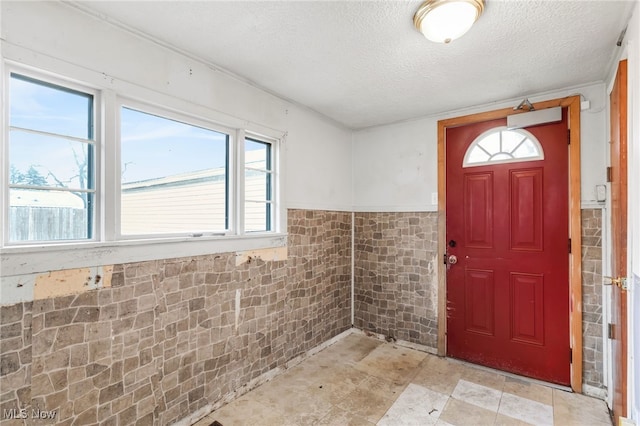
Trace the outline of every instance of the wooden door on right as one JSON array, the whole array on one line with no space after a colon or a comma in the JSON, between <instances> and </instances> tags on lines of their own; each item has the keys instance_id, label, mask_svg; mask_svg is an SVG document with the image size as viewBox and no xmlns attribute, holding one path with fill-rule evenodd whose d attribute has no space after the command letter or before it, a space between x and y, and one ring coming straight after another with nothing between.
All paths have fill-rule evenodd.
<instances>
[{"instance_id":1,"label":"wooden door on right","mask_svg":"<svg viewBox=\"0 0 640 426\"><path fill-rule=\"evenodd\" d=\"M627 60L619 62L615 81L610 96L610 120L611 142L610 146L611 168L610 178L611 182L612 248L612 267L611 274L613 281L611 296L611 314L610 337L612 341L612 354L613 382L611 387L613 394L613 407L614 425L619 424L619 416L627 417L627 293L622 288L620 279L627 276Z\"/></svg>"}]
</instances>

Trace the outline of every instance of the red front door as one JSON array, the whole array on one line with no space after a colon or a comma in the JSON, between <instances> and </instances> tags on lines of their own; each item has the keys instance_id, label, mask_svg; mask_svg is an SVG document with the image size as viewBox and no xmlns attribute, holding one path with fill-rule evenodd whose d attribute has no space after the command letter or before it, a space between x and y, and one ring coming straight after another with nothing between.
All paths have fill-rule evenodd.
<instances>
[{"instance_id":1,"label":"red front door","mask_svg":"<svg viewBox=\"0 0 640 426\"><path fill-rule=\"evenodd\" d=\"M544 159L506 163L507 155L497 156L503 161L463 168L464 153L477 137L490 129L505 126L505 119L446 129L446 228L447 254L457 257L457 263L448 265L447 280L447 355L494 368L564 385L570 385L568 191L568 156L566 111L563 111L563 120L557 123L535 126L527 129L543 147Z\"/></svg>"}]
</instances>

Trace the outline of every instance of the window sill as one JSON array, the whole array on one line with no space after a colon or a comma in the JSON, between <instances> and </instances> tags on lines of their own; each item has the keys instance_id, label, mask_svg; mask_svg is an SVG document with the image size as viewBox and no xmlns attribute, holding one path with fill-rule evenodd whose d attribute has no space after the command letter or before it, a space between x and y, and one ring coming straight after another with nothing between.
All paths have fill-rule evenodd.
<instances>
[{"instance_id":1,"label":"window sill","mask_svg":"<svg viewBox=\"0 0 640 426\"><path fill-rule=\"evenodd\" d=\"M172 258L176 258L278 247L287 246L287 233L266 233L238 236L188 237L138 240L127 240L104 242L70 243L5 247L0 250L0 277L42 273L51 271L108 265Z\"/></svg>"}]
</instances>

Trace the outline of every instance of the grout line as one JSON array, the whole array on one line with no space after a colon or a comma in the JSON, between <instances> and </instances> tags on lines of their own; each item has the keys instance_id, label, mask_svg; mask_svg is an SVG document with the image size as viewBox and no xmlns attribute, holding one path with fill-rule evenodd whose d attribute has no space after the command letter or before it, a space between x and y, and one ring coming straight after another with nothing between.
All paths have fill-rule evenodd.
<instances>
[{"instance_id":1,"label":"grout line","mask_svg":"<svg viewBox=\"0 0 640 426\"><path fill-rule=\"evenodd\" d=\"M498 416L500 413L500 409L502 402L504 394L504 386L503 386L501 391L500 392L500 397L498 403L498 405L496 409L494 423L495 424L497 425L498 420Z\"/></svg>"}]
</instances>

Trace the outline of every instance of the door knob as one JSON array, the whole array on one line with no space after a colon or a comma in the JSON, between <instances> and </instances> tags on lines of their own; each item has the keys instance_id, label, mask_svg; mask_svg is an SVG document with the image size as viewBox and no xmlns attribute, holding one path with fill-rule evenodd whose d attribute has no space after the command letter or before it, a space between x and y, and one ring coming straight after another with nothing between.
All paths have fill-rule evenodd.
<instances>
[{"instance_id":1,"label":"door knob","mask_svg":"<svg viewBox=\"0 0 640 426\"><path fill-rule=\"evenodd\" d=\"M450 265L456 264L458 260L456 255L449 255L447 260Z\"/></svg>"}]
</instances>

